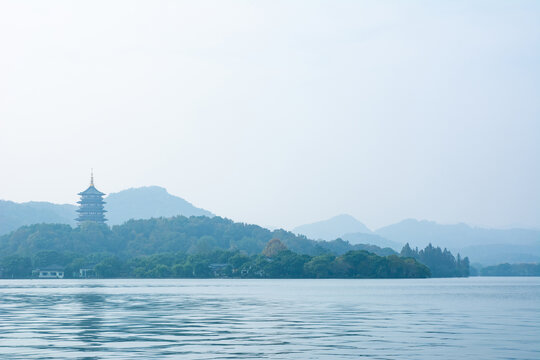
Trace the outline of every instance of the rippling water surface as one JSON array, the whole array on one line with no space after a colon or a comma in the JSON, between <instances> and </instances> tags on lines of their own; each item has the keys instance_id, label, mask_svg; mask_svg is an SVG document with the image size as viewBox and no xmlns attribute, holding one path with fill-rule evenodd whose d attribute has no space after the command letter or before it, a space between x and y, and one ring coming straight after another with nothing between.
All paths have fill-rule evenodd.
<instances>
[{"instance_id":1,"label":"rippling water surface","mask_svg":"<svg viewBox=\"0 0 540 360\"><path fill-rule=\"evenodd\" d=\"M146 359L307 358L438 359L540 359L540 278L471 278L463 279L383 280L127 280L0 280L0 358L5 359Z\"/></svg>"}]
</instances>

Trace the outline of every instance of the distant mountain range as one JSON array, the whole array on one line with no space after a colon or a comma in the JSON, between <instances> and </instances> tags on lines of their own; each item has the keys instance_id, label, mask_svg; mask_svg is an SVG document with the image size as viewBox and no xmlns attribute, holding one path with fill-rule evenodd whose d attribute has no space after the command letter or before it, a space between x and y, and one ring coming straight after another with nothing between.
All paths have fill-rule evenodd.
<instances>
[{"instance_id":1,"label":"distant mountain range","mask_svg":"<svg viewBox=\"0 0 540 360\"><path fill-rule=\"evenodd\" d=\"M445 247L454 252L459 252L463 256L469 256L472 262L476 262L486 265L498 264L505 262L540 262L540 230L526 229L489 229L473 227L465 224L442 225L432 221L409 219L379 229L373 232L360 222L350 215L341 215L330 219L297 227L292 231L298 234L302 234L315 239L323 239L329 241L338 238L348 241L352 244L372 244L381 247L389 247L399 252L405 243L409 243L411 247L423 248L430 243L436 246Z\"/></svg>"},{"instance_id":2,"label":"distant mountain range","mask_svg":"<svg viewBox=\"0 0 540 360\"><path fill-rule=\"evenodd\" d=\"M470 257L471 261L480 263L484 265L490 265L508 262L512 263L521 262L540 262L540 231L531 229L489 229L474 227L464 224L441 225L431 221L420 221L413 219L408 219L395 224L378 229L376 233L386 238L400 242L408 242L412 246L422 248L431 242L432 244L446 247L452 251L457 252Z\"/></svg>"},{"instance_id":3,"label":"distant mountain range","mask_svg":"<svg viewBox=\"0 0 540 360\"><path fill-rule=\"evenodd\" d=\"M370 234L373 232L362 223L350 215L343 214L331 218L327 220L320 221L313 223L300 226L293 229L293 233L302 234L311 239L331 241L341 237L345 234L356 233L365 233Z\"/></svg>"},{"instance_id":4,"label":"distant mountain range","mask_svg":"<svg viewBox=\"0 0 540 360\"><path fill-rule=\"evenodd\" d=\"M382 248L390 248L398 252L400 252L404 245L402 243L390 240L379 235L372 233L373 234L365 233L348 233L340 236L340 238L352 244L369 244L378 246Z\"/></svg>"},{"instance_id":5,"label":"distant mountain range","mask_svg":"<svg viewBox=\"0 0 540 360\"><path fill-rule=\"evenodd\" d=\"M330 219L296 227L294 233L304 235L309 239L331 241L340 238L354 246L374 245L383 248L390 248L399 252L405 243L409 243L411 247L423 248L430 243L470 257L471 262L490 265L508 262L512 263L527 262L540 262L540 230L526 229L489 229L474 227L465 224L443 225L434 222L409 219L372 231L359 221L350 215L342 214ZM156 186L129 189L111 194L105 198L108 221L108 225L119 225L131 219L143 219L181 215L186 216L215 216L211 212L196 207L182 198L169 194L164 188ZM0 200L0 235L15 230L24 225L40 223L53 223L75 225L77 206L68 204L61 205L44 202L17 203L9 201Z\"/></svg>"},{"instance_id":6,"label":"distant mountain range","mask_svg":"<svg viewBox=\"0 0 540 360\"><path fill-rule=\"evenodd\" d=\"M362 223L351 215L346 214L342 214L326 220L300 226L293 229L293 233L305 235L308 238L320 240L331 241L340 238L352 244L369 244L378 246L382 248L389 247L399 252L404 244L387 239L374 233Z\"/></svg>"},{"instance_id":7,"label":"distant mountain range","mask_svg":"<svg viewBox=\"0 0 540 360\"><path fill-rule=\"evenodd\" d=\"M409 242L411 246L425 247L429 243L440 243L449 248L462 248L470 246L507 243L515 245L532 245L540 241L540 231L536 230L522 229L489 229L474 227L462 223L458 224L444 225L431 221L410 219L406 219L398 223L375 230L377 234L392 240L403 243Z\"/></svg>"},{"instance_id":8,"label":"distant mountain range","mask_svg":"<svg viewBox=\"0 0 540 360\"><path fill-rule=\"evenodd\" d=\"M215 216L211 212L196 207L182 198L169 194L166 189L156 186L133 188L111 194L105 198L108 222L109 225L117 225L131 219L146 219L154 217L169 217L177 215L190 216ZM0 235L15 230L21 226L39 223L54 223L76 225L75 219L77 206L68 204L61 205L45 202L35 202L17 203L10 201L0 200Z\"/></svg>"},{"instance_id":9,"label":"distant mountain range","mask_svg":"<svg viewBox=\"0 0 540 360\"><path fill-rule=\"evenodd\" d=\"M75 212L76 206L67 204L63 205L55 204L47 202L35 202L17 203L10 201L0 200L0 235L18 229L20 226L38 223L58 223L75 225Z\"/></svg>"}]
</instances>

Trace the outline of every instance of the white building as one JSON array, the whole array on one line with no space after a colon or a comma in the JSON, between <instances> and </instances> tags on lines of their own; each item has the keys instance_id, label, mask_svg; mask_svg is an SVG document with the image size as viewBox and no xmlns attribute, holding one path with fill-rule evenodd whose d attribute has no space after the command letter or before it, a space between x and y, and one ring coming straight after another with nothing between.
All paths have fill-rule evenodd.
<instances>
[{"instance_id":1,"label":"white building","mask_svg":"<svg viewBox=\"0 0 540 360\"><path fill-rule=\"evenodd\" d=\"M32 272L39 278L46 279L60 279L64 278L64 268L60 266L49 266L47 267L42 268L38 269L36 269Z\"/></svg>"}]
</instances>

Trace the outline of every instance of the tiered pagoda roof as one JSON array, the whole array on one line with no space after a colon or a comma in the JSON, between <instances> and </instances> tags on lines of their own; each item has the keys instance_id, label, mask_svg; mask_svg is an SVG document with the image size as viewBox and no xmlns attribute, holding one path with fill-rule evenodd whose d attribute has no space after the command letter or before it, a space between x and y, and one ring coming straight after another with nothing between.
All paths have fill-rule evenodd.
<instances>
[{"instance_id":1,"label":"tiered pagoda roof","mask_svg":"<svg viewBox=\"0 0 540 360\"><path fill-rule=\"evenodd\" d=\"M81 200L76 203L80 204L80 205L77 211L79 215L76 220L80 224L84 222L89 221L103 223L107 220L104 214L107 210L104 210L104 205L103 196L106 195L95 188L94 184L93 173L92 171L90 186L84 191L77 194L81 196Z\"/></svg>"}]
</instances>

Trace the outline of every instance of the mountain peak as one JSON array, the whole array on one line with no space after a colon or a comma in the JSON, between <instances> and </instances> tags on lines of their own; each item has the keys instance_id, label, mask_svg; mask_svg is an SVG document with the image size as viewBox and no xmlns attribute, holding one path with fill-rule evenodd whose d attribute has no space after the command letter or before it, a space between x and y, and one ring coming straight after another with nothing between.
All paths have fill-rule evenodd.
<instances>
[{"instance_id":1,"label":"mountain peak","mask_svg":"<svg viewBox=\"0 0 540 360\"><path fill-rule=\"evenodd\" d=\"M340 220L349 221L353 221L357 223L359 223L359 221L351 215L347 214L340 214L338 215L333 217L327 220Z\"/></svg>"},{"instance_id":2,"label":"mountain peak","mask_svg":"<svg viewBox=\"0 0 540 360\"><path fill-rule=\"evenodd\" d=\"M149 185L151 186L134 187L123 190L120 191L116 193L112 193L111 195L114 194L135 193L152 193L157 194L159 193L164 194L168 194L170 195L166 189L160 186L154 185Z\"/></svg>"},{"instance_id":3,"label":"mountain peak","mask_svg":"<svg viewBox=\"0 0 540 360\"><path fill-rule=\"evenodd\" d=\"M299 226L293 229L294 233L306 235L308 238L328 240L333 240L346 234L351 233L371 233L371 230L366 227L365 225L349 214L340 214L329 219L309 224Z\"/></svg>"},{"instance_id":4,"label":"mountain peak","mask_svg":"<svg viewBox=\"0 0 540 360\"><path fill-rule=\"evenodd\" d=\"M105 199L107 203L106 207L111 225L120 224L131 219L143 219L155 217L170 217L178 215L188 216L215 216L211 212L196 207L184 199L170 194L165 188L158 186L146 186L137 188L130 188L116 193L112 193Z\"/></svg>"}]
</instances>

